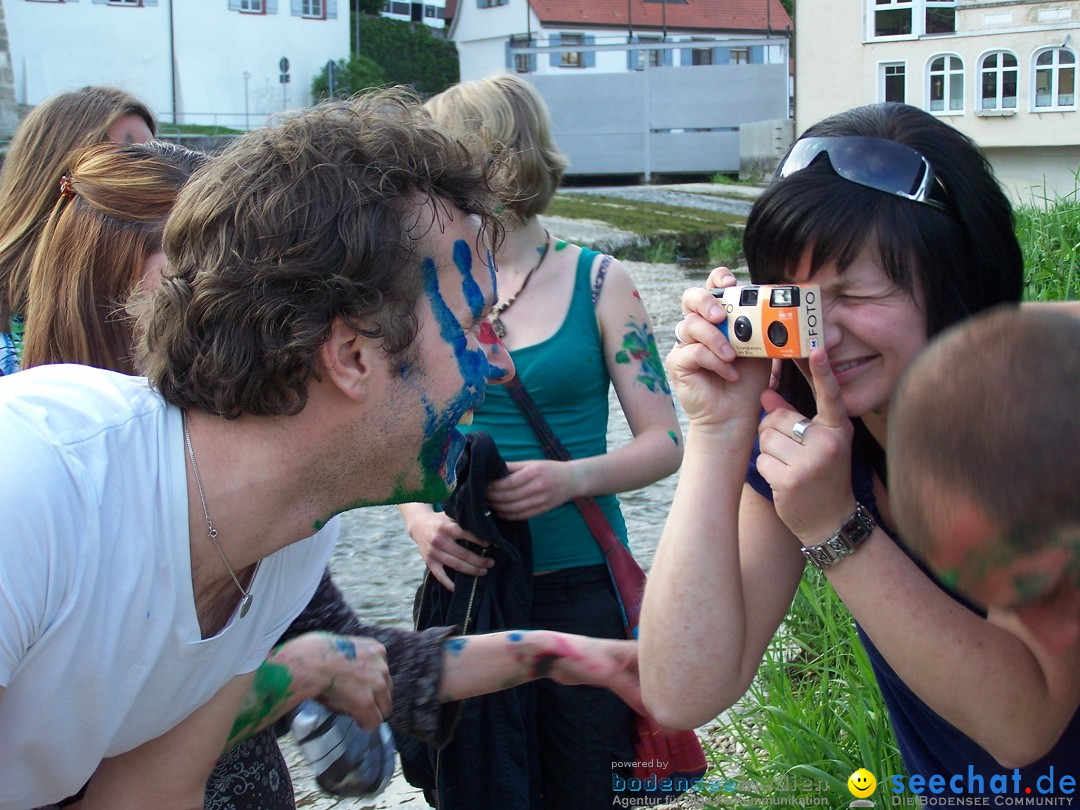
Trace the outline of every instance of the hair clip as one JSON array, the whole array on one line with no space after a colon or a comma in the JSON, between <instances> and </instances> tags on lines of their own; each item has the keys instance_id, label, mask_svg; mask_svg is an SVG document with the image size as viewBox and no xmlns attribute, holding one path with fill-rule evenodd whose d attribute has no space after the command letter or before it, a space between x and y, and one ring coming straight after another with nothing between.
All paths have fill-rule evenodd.
<instances>
[{"instance_id":1,"label":"hair clip","mask_svg":"<svg viewBox=\"0 0 1080 810\"><path fill-rule=\"evenodd\" d=\"M60 196L64 198L72 198L76 196L76 193L72 185L72 178L67 175L63 175L60 180L59 186Z\"/></svg>"}]
</instances>

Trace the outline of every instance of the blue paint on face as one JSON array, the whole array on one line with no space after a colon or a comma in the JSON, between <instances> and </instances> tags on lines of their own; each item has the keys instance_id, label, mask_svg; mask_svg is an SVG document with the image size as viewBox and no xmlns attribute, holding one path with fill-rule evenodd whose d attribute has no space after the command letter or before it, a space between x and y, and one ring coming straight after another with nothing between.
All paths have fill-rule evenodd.
<instances>
[{"instance_id":1,"label":"blue paint on face","mask_svg":"<svg viewBox=\"0 0 1080 810\"><path fill-rule=\"evenodd\" d=\"M472 251L465 240L455 240L453 254L454 262L462 276L462 290L474 319L478 319L485 306L484 296L479 286L472 275Z\"/></svg>"},{"instance_id":2,"label":"blue paint on face","mask_svg":"<svg viewBox=\"0 0 1080 810\"><path fill-rule=\"evenodd\" d=\"M520 642L524 636L519 632L513 632L509 634L508 639L512 642Z\"/></svg>"},{"instance_id":3,"label":"blue paint on face","mask_svg":"<svg viewBox=\"0 0 1080 810\"><path fill-rule=\"evenodd\" d=\"M432 258L425 258L422 263L424 289L430 301L440 335L452 348L459 372L464 382L462 390L454 396L441 412L437 412L424 395L425 420L424 435L442 445L445 441L446 453L442 459L443 475L452 488L456 478L455 466L465 445L465 438L455 427L465 412L482 404L486 383L491 374L491 365L482 346L471 350L461 323L447 304L439 285L438 267ZM474 319L479 319L485 305L484 296L472 273L472 253L466 240L456 240L453 249L454 263L461 276L461 290Z\"/></svg>"}]
</instances>

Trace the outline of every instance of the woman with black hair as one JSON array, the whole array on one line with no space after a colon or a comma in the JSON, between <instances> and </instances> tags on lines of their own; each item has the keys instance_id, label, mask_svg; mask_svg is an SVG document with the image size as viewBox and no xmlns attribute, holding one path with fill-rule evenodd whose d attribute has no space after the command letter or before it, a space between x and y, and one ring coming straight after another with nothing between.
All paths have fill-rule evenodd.
<instances>
[{"instance_id":1,"label":"woman with black hair","mask_svg":"<svg viewBox=\"0 0 1080 810\"><path fill-rule=\"evenodd\" d=\"M964 602L909 555L890 513L885 456L888 403L903 371L933 335L983 309L1020 300L1023 262L1013 231L1011 209L982 154L968 138L929 114L907 105L881 104L838 114L810 128L787 154L772 185L755 204L745 230L746 255L754 283L809 283L821 286L824 343L803 360L785 361L776 390L769 388L769 362L736 357L718 325L726 314L706 288L687 291L668 369L690 423L683 470L648 585L641 635L641 671L646 704L661 723L688 728L709 720L743 694L791 601L807 560L822 569L855 618L890 714L909 774L998 774L1019 765L1023 784L1030 785L1052 765L1072 769L1080 759L1079 643L1057 653L1043 648L1008 613L983 613ZM728 287L736 279L724 267L711 274L708 287Z\"/></svg>"}]
</instances>

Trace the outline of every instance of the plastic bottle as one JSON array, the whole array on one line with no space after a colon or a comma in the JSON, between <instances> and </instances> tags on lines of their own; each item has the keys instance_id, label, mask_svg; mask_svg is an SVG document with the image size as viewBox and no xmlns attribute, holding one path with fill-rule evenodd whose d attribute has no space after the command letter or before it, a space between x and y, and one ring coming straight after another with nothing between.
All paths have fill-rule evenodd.
<instances>
[{"instance_id":1,"label":"plastic bottle","mask_svg":"<svg viewBox=\"0 0 1080 810\"><path fill-rule=\"evenodd\" d=\"M291 718L291 731L304 758L315 774L317 783L323 790L340 796L359 797L377 795L385 789L394 771L396 753L390 728L385 722L373 731L364 730L348 715L332 712L317 701L307 700L298 705Z\"/></svg>"}]
</instances>

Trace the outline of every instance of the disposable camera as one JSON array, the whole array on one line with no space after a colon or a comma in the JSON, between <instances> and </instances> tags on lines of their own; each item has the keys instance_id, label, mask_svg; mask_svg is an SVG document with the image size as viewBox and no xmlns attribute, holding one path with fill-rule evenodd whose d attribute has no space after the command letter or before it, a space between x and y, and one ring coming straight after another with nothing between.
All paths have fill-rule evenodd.
<instances>
[{"instance_id":1,"label":"disposable camera","mask_svg":"<svg viewBox=\"0 0 1080 810\"><path fill-rule=\"evenodd\" d=\"M822 334L822 325L820 305L820 288L816 285L740 285L711 291L712 295L721 301L727 312L726 319L717 326L725 335L738 356L786 359L807 357L812 349L819 347Z\"/></svg>"}]
</instances>

